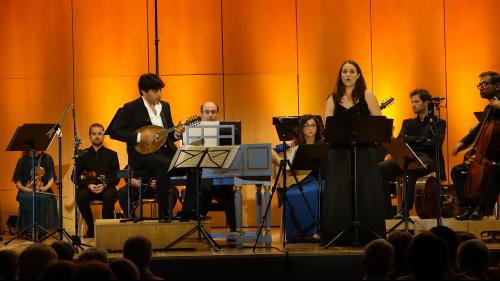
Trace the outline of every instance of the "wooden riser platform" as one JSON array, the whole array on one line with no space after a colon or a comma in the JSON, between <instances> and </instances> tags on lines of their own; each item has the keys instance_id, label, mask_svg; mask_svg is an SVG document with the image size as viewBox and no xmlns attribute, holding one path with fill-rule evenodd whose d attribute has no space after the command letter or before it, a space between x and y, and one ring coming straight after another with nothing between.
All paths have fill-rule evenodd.
<instances>
[{"instance_id":1,"label":"wooden riser platform","mask_svg":"<svg viewBox=\"0 0 500 281\"><path fill-rule=\"evenodd\" d=\"M175 220L169 223L159 223L158 220L148 220L135 223L131 222L121 223L119 219L108 219L104 220L96 220L95 225L95 246L112 251L121 251L125 242L130 236L137 235L142 235L150 239L153 249L163 249L187 232L196 226L197 222L195 221L182 222ZM193 248L201 250L209 248L208 244L196 242L192 243L189 239L177 244L174 248ZM204 220L202 223L207 232L210 233L210 220ZM197 238L197 231L190 237Z\"/></svg>"},{"instance_id":2,"label":"wooden riser platform","mask_svg":"<svg viewBox=\"0 0 500 281\"><path fill-rule=\"evenodd\" d=\"M460 231L473 233L475 235L479 238L481 238L481 233L484 231L500 231L500 220L496 220L493 216L479 221L460 221L453 218L442 218L442 225L449 227L455 231ZM411 217L415 224L409 223L409 230L416 234L420 232L429 230L437 225L437 219L421 219L417 217ZM386 227L387 231L388 231L401 220L392 219L390 220L386 220ZM398 230L404 230L404 222L395 229Z\"/></svg>"}]
</instances>

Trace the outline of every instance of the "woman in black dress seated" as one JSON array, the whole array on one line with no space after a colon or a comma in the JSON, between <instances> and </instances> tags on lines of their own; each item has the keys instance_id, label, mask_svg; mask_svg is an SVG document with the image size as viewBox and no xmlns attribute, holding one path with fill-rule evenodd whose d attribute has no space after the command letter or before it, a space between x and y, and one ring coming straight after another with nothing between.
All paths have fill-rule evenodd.
<instances>
[{"instance_id":1,"label":"woman in black dress seated","mask_svg":"<svg viewBox=\"0 0 500 281\"><path fill-rule=\"evenodd\" d=\"M353 196L351 180L351 148L347 146L336 146L330 150L328 164L325 172L326 182L321 201L321 239L325 244L350 226L353 220ZM357 177L358 221L380 236L385 237L385 221L383 191L377 165L377 160L375 146L359 146L357 150ZM376 98L372 92L366 89L366 84L359 65L351 59L341 65L337 79L335 91L326 100L326 116L377 116L382 114ZM350 245L354 240L354 229L352 229L336 241L334 245ZM359 237L363 244L378 237L359 227Z\"/></svg>"}]
</instances>

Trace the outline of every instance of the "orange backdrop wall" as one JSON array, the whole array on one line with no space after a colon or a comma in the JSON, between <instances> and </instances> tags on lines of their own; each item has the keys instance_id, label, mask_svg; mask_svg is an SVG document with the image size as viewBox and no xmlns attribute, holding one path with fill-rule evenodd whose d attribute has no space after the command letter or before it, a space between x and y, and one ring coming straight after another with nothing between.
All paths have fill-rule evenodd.
<instances>
[{"instance_id":1,"label":"orange backdrop wall","mask_svg":"<svg viewBox=\"0 0 500 281\"><path fill-rule=\"evenodd\" d=\"M175 122L197 113L202 102L212 100L219 104L221 117L227 120L242 120L244 143L277 142L271 119L274 115L324 114L324 101L334 86L339 66L345 59L355 59L361 66L368 85L380 100L393 95L397 102L383 113L395 120L396 134L403 119L412 117L407 94L416 87L425 88L435 95L447 98L447 108L442 110L442 117L448 121L447 137L444 148L447 153L475 122L472 112L482 110L486 102L478 98L476 87L479 72L486 70L500 71L500 61L495 57L500 45L500 39L492 34L492 28L500 25L500 21L495 12L496 0L445 0L441 1L355 0L350 1L330 0L158 0L160 74L166 83L164 98L171 103ZM0 223L4 232L7 216L17 213L16 190L10 179L19 153L4 151L16 127L24 123L54 122L67 106L74 102L77 116L77 132L82 140L82 147L88 146L87 127L95 121L107 126L118 107L137 96L137 78L142 73L155 71L154 0L1 0L0 7L0 90L2 94L1 112L0 165ZM69 178L72 164L73 125L70 115L63 120L62 157L65 228L72 229L73 194ZM254 190L248 187L245 192L247 211L245 224L254 224L252 202ZM121 167L127 163L124 144L107 139L107 145L118 151ZM446 156L447 172L462 158ZM57 158L57 141L47 151ZM279 224L279 217L274 215L273 221Z\"/></svg>"}]
</instances>

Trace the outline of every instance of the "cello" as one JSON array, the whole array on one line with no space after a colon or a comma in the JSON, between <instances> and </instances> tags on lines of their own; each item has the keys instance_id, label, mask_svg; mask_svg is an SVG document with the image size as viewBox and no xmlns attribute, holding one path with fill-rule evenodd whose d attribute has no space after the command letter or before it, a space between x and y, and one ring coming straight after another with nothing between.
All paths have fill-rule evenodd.
<instances>
[{"instance_id":1,"label":"cello","mask_svg":"<svg viewBox=\"0 0 500 281\"><path fill-rule=\"evenodd\" d=\"M487 181L491 174L496 160L500 155L500 121L491 119L493 108L490 104L485 111L484 117L480 124L479 130L472 145L472 148L466 155L464 164L469 168L468 173L467 182L464 191L466 196L476 201L480 200L484 195Z\"/></svg>"}]
</instances>

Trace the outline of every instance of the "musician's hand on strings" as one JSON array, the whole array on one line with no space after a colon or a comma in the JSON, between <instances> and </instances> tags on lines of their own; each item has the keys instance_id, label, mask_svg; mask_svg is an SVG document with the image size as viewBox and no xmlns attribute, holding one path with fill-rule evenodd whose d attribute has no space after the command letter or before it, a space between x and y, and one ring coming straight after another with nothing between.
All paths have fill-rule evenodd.
<instances>
[{"instance_id":1,"label":"musician's hand on strings","mask_svg":"<svg viewBox=\"0 0 500 281\"><path fill-rule=\"evenodd\" d=\"M182 136L185 130L185 126L179 126L182 125L182 122L180 121L179 120L178 127L176 127L175 131L175 135L176 135L178 139L182 138Z\"/></svg>"},{"instance_id":2,"label":"musician's hand on strings","mask_svg":"<svg viewBox=\"0 0 500 281\"><path fill-rule=\"evenodd\" d=\"M500 110L500 100L499 98L495 96L494 98L493 96L493 98L489 100L489 105L493 106L496 109Z\"/></svg>"},{"instance_id":3,"label":"musician's hand on strings","mask_svg":"<svg viewBox=\"0 0 500 281\"><path fill-rule=\"evenodd\" d=\"M296 144L294 140L289 140L291 141L287 141L285 142L288 147L294 147Z\"/></svg>"},{"instance_id":4,"label":"musician's hand on strings","mask_svg":"<svg viewBox=\"0 0 500 281\"><path fill-rule=\"evenodd\" d=\"M131 186L135 188L138 188L140 186L141 182L140 180L136 178L132 178L131 181Z\"/></svg>"},{"instance_id":5,"label":"musician's hand on strings","mask_svg":"<svg viewBox=\"0 0 500 281\"><path fill-rule=\"evenodd\" d=\"M49 186L42 186L40 189L41 192L47 192L49 188Z\"/></svg>"},{"instance_id":6,"label":"musician's hand on strings","mask_svg":"<svg viewBox=\"0 0 500 281\"><path fill-rule=\"evenodd\" d=\"M152 180L150 184L151 188L156 189L157 185L157 181L156 180Z\"/></svg>"}]
</instances>

